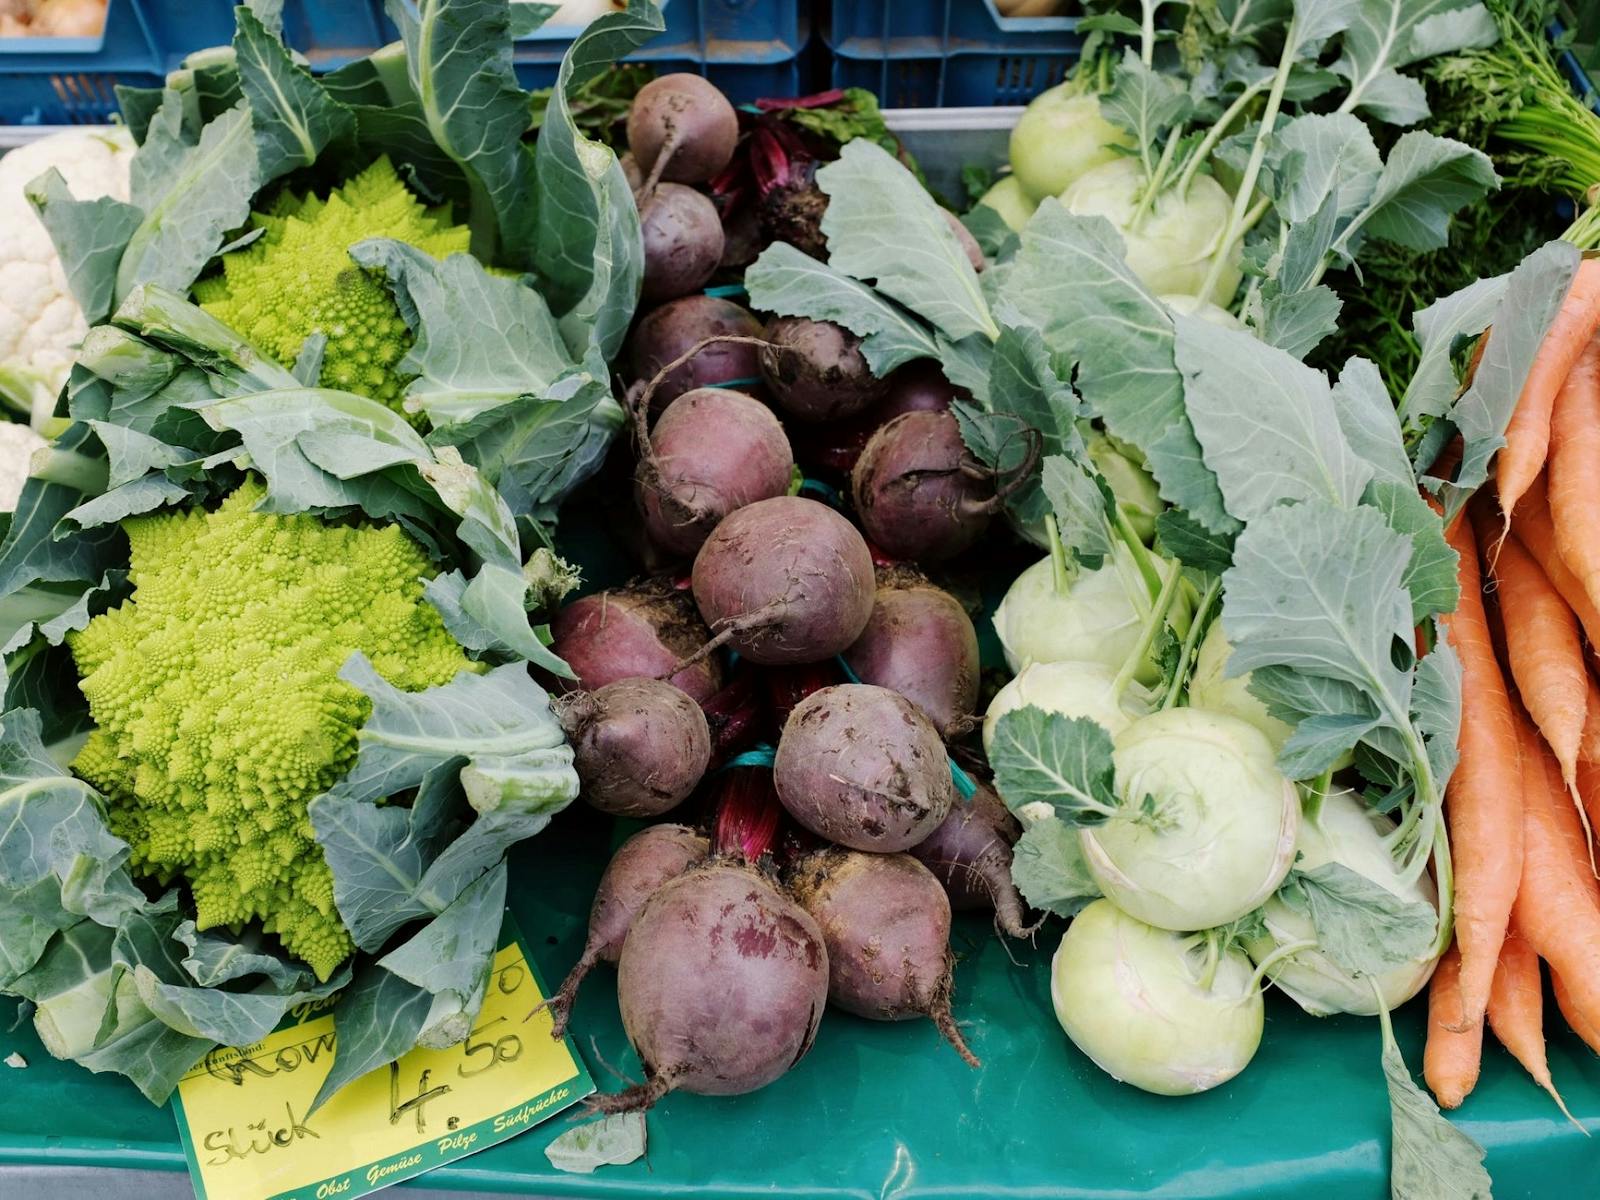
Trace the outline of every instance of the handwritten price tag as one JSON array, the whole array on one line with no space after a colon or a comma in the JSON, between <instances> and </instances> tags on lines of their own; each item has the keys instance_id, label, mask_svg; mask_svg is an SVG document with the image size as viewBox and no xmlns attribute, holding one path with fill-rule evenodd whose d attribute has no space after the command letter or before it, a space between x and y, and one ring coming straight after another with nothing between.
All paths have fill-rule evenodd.
<instances>
[{"instance_id":1,"label":"handwritten price tag","mask_svg":"<svg viewBox=\"0 0 1600 1200\"><path fill-rule=\"evenodd\" d=\"M201 1200L353 1200L513 1137L591 1094L595 1087L568 1039L553 1041L549 1013L530 1015L544 993L515 931L497 955L485 1002L471 1035L459 1045L439 1051L421 1049L348 1085L313 1115L307 1113L333 1061L336 1042L332 1015L301 1014L252 1047L216 1049L180 1082L174 1104L194 1187Z\"/></svg>"}]
</instances>

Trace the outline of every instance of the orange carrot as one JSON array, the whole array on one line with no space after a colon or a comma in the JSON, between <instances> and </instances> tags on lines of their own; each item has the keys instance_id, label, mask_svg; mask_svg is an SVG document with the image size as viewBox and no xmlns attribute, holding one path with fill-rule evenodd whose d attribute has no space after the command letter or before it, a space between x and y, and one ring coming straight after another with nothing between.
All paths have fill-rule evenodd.
<instances>
[{"instance_id":1,"label":"orange carrot","mask_svg":"<svg viewBox=\"0 0 1600 1200\"><path fill-rule=\"evenodd\" d=\"M1437 965L1429 987L1428 1026L1423 1059L1423 1077L1443 1109L1453 1109L1459 1106L1476 1084L1480 1072L1483 1030L1483 1019L1462 1028L1461 990L1458 985L1460 961L1456 947L1452 945Z\"/></svg>"},{"instance_id":2,"label":"orange carrot","mask_svg":"<svg viewBox=\"0 0 1600 1200\"><path fill-rule=\"evenodd\" d=\"M1534 559L1518 541L1508 538L1500 547L1492 569L1496 581L1511 674L1542 735L1555 752L1568 787L1575 795L1577 762L1586 718L1588 687L1583 650L1574 616ZM1487 545L1491 537L1486 512L1481 508L1474 511L1474 524L1480 544Z\"/></svg>"},{"instance_id":3,"label":"orange carrot","mask_svg":"<svg viewBox=\"0 0 1600 1200\"><path fill-rule=\"evenodd\" d=\"M1514 927L1565 982L1572 1010L1592 1026L1600 1027L1600 912L1582 829L1571 806L1563 800L1557 767L1531 723L1519 713L1517 721L1525 765L1545 762L1545 771L1524 768L1524 854L1522 878L1512 917Z\"/></svg>"},{"instance_id":4,"label":"orange carrot","mask_svg":"<svg viewBox=\"0 0 1600 1200\"><path fill-rule=\"evenodd\" d=\"M1537 353L1506 430L1504 447L1499 451L1496 479L1502 509L1509 520L1525 490L1544 467L1550 440L1552 408L1558 391L1600 326L1600 260L1586 260L1580 264L1571 285Z\"/></svg>"},{"instance_id":5,"label":"orange carrot","mask_svg":"<svg viewBox=\"0 0 1600 1200\"><path fill-rule=\"evenodd\" d=\"M1500 1042L1523 1065L1535 1082L1549 1094L1570 1121L1571 1115L1555 1087L1549 1068L1543 1031L1543 1001L1539 959L1534 950L1513 931L1504 941L1487 1012L1489 1025Z\"/></svg>"},{"instance_id":6,"label":"orange carrot","mask_svg":"<svg viewBox=\"0 0 1600 1200\"><path fill-rule=\"evenodd\" d=\"M1547 576L1578 619L1584 631L1591 653L1600 653L1600 608L1590 598L1582 583L1556 549L1556 535L1546 502L1546 490L1542 476L1526 491L1513 526L1513 533L1540 564Z\"/></svg>"},{"instance_id":7,"label":"orange carrot","mask_svg":"<svg viewBox=\"0 0 1600 1200\"><path fill-rule=\"evenodd\" d=\"M1478 555L1471 528L1466 522L1456 521L1446 533L1459 558L1460 601L1455 612L1444 618L1448 638L1460 657L1463 674L1463 701L1458 739L1459 761L1447 788L1445 810L1455 867L1456 940L1460 951L1461 1005L1465 1024L1481 1023L1522 870L1521 772L1517 728L1506 686L1496 658L1483 601Z\"/></svg>"},{"instance_id":8,"label":"orange carrot","mask_svg":"<svg viewBox=\"0 0 1600 1200\"><path fill-rule=\"evenodd\" d=\"M1578 770L1579 794L1586 812L1591 833L1600 826L1600 762L1581 761ZM1600 881L1596 881L1596 904L1600 907Z\"/></svg>"},{"instance_id":9,"label":"orange carrot","mask_svg":"<svg viewBox=\"0 0 1600 1200\"><path fill-rule=\"evenodd\" d=\"M1550 449L1547 470L1547 496L1559 553L1583 585L1591 601L1600 602L1600 540L1596 528L1600 518L1594 499L1595 480L1600 479L1600 341L1591 338L1557 395L1551 419Z\"/></svg>"},{"instance_id":10,"label":"orange carrot","mask_svg":"<svg viewBox=\"0 0 1600 1200\"><path fill-rule=\"evenodd\" d=\"M1600 1028L1586 1020L1577 1010L1565 985L1560 977L1552 971L1552 986L1558 1007L1572 1031L1592 1049L1600 1055Z\"/></svg>"}]
</instances>

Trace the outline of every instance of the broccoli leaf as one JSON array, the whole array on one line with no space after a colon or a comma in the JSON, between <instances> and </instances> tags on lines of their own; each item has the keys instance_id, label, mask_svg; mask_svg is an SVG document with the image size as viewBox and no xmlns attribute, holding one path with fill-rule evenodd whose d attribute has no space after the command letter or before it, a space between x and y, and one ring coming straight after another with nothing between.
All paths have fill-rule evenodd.
<instances>
[{"instance_id":1,"label":"broccoli leaf","mask_svg":"<svg viewBox=\"0 0 1600 1200\"><path fill-rule=\"evenodd\" d=\"M496 863L470 883L440 914L403 943L377 961L382 968L437 997L450 996L460 1007L456 1010L462 1021L452 1022L458 1031L444 1040L444 1045L458 1042L468 1034L493 963L494 953L505 911L507 867L502 854Z\"/></svg>"},{"instance_id":2,"label":"broccoli leaf","mask_svg":"<svg viewBox=\"0 0 1600 1200\"><path fill-rule=\"evenodd\" d=\"M1086 718L1069 718L1029 705L1003 714L997 722L989 754L997 788L1008 807L1015 811L1041 803L1067 824L1095 823L1114 812L1119 804L1114 787L1111 737L1102 726Z\"/></svg>"},{"instance_id":3,"label":"broccoli leaf","mask_svg":"<svg viewBox=\"0 0 1600 1200\"><path fill-rule=\"evenodd\" d=\"M273 32L249 7L236 8L237 26L233 44L242 93L250 108L258 162L259 182L265 184L293 170L312 165L323 151L335 143L352 143L356 132L355 116L329 95L309 69L295 62L281 39L281 31Z\"/></svg>"},{"instance_id":4,"label":"broccoli leaf","mask_svg":"<svg viewBox=\"0 0 1600 1200\"><path fill-rule=\"evenodd\" d=\"M92 325L106 318L115 298L117 270L125 247L144 217L138 207L106 196L86 201L74 200L60 172L53 167L27 185L26 196L53 241L70 289L86 320Z\"/></svg>"},{"instance_id":5,"label":"broccoli leaf","mask_svg":"<svg viewBox=\"0 0 1600 1200\"><path fill-rule=\"evenodd\" d=\"M1085 863L1078 831L1053 816L1031 823L1014 846L1011 872L1013 881L1028 904L1034 908L1068 917L1072 916L1101 894Z\"/></svg>"},{"instance_id":6,"label":"broccoli leaf","mask_svg":"<svg viewBox=\"0 0 1600 1200\"><path fill-rule=\"evenodd\" d=\"M334 1010L334 1028L337 1050L333 1063L307 1114L312 1114L348 1083L396 1060L416 1046L434 1000L431 993L395 975L373 961L360 965L353 981Z\"/></svg>"},{"instance_id":7,"label":"broccoli leaf","mask_svg":"<svg viewBox=\"0 0 1600 1200\"><path fill-rule=\"evenodd\" d=\"M878 291L912 309L954 341L979 333L993 340L1000 333L973 267L951 227L947 216L910 171L874 142L859 139L845 144L838 159L817 171L816 183L830 198L821 226L829 244L830 264L843 274L874 283Z\"/></svg>"}]
</instances>

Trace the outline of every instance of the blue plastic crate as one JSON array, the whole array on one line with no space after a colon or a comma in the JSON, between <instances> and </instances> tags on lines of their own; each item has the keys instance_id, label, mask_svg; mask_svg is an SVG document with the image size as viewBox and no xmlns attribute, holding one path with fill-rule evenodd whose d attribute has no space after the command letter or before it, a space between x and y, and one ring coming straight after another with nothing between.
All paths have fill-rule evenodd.
<instances>
[{"instance_id":1,"label":"blue plastic crate","mask_svg":"<svg viewBox=\"0 0 1600 1200\"><path fill-rule=\"evenodd\" d=\"M0 38L0 124L97 124L107 122L117 110L114 88L117 83L146 86L158 83L164 70L157 40L142 0L110 0L105 26L100 38Z\"/></svg>"},{"instance_id":2,"label":"blue plastic crate","mask_svg":"<svg viewBox=\"0 0 1600 1200\"><path fill-rule=\"evenodd\" d=\"M378 4L370 0L286 0L283 11L284 34L287 44L305 55L314 70L330 69L367 54L394 38L384 32ZM164 70L174 69L187 55L199 49L229 43L235 32L235 0L135 0L144 10L153 32Z\"/></svg>"},{"instance_id":3,"label":"blue plastic crate","mask_svg":"<svg viewBox=\"0 0 1600 1200\"><path fill-rule=\"evenodd\" d=\"M832 55L832 84L838 87L864 87L876 92L884 107L980 107L1022 104L1064 78L1077 59L1081 43L1074 17L1003 18L992 0L929 0L923 3L897 4L890 0L831 0L830 24L826 39Z\"/></svg>"},{"instance_id":4,"label":"blue plastic crate","mask_svg":"<svg viewBox=\"0 0 1600 1200\"><path fill-rule=\"evenodd\" d=\"M661 0L665 30L627 57L626 61L647 63L662 74L683 71L704 75L738 103L765 97L791 96L812 90L809 25L799 0ZM523 87L536 88L553 86L562 56L578 30L571 28L544 28L515 43L514 64ZM386 41L398 37L398 31L384 18Z\"/></svg>"}]
</instances>

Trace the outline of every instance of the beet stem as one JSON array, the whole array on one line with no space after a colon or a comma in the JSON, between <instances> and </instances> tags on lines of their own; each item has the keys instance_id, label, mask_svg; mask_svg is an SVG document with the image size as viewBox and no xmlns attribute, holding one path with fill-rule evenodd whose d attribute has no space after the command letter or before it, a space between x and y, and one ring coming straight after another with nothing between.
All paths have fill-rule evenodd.
<instances>
[{"instance_id":1,"label":"beet stem","mask_svg":"<svg viewBox=\"0 0 1600 1200\"><path fill-rule=\"evenodd\" d=\"M635 193L635 197L648 197L659 182L665 168L682 144L682 127L674 122L670 127L653 163L650 171Z\"/></svg>"},{"instance_id":2,"label":"beet stem","mask_svg":"<svg viewBox=\"0 0 1600 1200\"><path fill-rule=\"evenodd\" d=\"M621 1092L596 1094L585 1102L590 1111L605 1115L646 1111L667 1094L673 1086L666 1073L659 1073L646 1083L633 1086Z\"/></svg>"},{"instance_id":3,"label":"beet stem","mask_svg":"<svg viewBox=\"0 0 1600 1200\"><path fill-rule=\"evenodd\" d=\"M701 339L680 355L663 366L653 375L635 402L634 415L635 436L642 456L648 458L651 450L649 431L649 411L654 395L669 374L685 364L704 349L717 344L740 344L770 349L770 344L765 339L746 335L720 334Z\"/></svg>"},{"instance_id":4,"label":"beet stem","mask_svg":"<svg viewBox=\"0 0 1600 1200\"><path fill-rule=\"evenodd\" d=\"M953 956L947 950L943 973L931 999L928 1015L944 1037L970 1067L978 1068L983 1065L968 1046L954 1018L951 1005L953 990Z\"/></svg>"},{"instance_id":5,"label":"beet stem","mask_svg":"<svg viewBox=\"0 0 1600 1200\"><path fill-rule=\"evenodd\" d=\"M739 634L771 623L784 607L781 602L774 602L748 613L725 619L716 630L713 637L690 655L673 666L670 671L658 678L669 680L678 673L695 665L717 651L731 639Z\"/></svg>"},{"instance_id":6,"label":"beet stem","mask_svg":"<svg viewBox=\"0 0 1600 1200\"><path fill-rule=\"evenodd\" d=\"M1008 498L1027 483L1039 461L1042 451L1042 437L1038 431L1030 427L1022 431L1027 443L1027 450L1023 460L1018 466L1008 473L1005 481L997 486L994 496L980 505L981 511L998 512Z\"/></svg>"}]
</instances>

